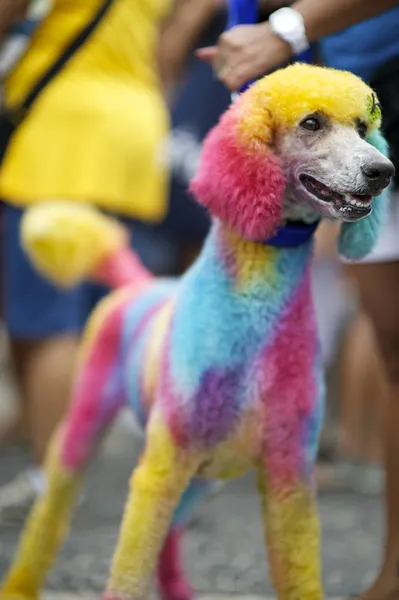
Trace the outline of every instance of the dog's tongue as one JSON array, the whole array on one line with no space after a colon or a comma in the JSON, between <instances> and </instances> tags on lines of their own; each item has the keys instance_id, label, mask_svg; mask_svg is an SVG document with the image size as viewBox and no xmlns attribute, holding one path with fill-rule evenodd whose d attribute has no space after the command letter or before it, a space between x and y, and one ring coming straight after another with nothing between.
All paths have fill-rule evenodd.
<instances>
[{"instance_id":1,"label":"dog's tongue","mask_svg":"<svg viewBox=\"0 0 399 600\"><path fill-rule=\"evenodd\" d=\"M313 180L312 185L317 189L319 198L329 202L334 202L338 204L343 200L343 196L339 193L335 192L317 180Z\"/></svg>"}]
</instances>

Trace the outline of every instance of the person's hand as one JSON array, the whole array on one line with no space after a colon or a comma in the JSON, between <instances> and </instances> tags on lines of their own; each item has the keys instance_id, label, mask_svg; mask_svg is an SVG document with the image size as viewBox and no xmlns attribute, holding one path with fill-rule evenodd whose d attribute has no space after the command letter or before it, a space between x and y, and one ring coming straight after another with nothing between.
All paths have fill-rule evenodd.
<instances>
[{"instance_id":1,"label":"person's hand","mask_svg":"<svg viewBox=\"0 0 399 600\"><path fill-rule=\"evenodd\" d=\"M237 90L246 83L274 69L289 60L292 55L290 46L270 30L269 23L264 23L253 25L239 25L222 34L219 39L217 46L202 48L196 51L198 58L212 64L214 70L220 80L232 91Z\"/></svg>"}]
</instances>

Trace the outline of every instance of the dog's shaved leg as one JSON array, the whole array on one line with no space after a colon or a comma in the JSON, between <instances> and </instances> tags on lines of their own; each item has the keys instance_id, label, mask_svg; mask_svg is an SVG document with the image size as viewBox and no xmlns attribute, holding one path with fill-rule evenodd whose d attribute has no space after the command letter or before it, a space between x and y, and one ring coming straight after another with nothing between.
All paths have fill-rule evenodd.
<instances>
[{"instance_id":1,"label":"dog's shaved leg","mask_svg":"<svg viewBox=\"0 0 399 600\"><path fill-rule=\"evenodd\" d=\"M323 598L320 567L320 547L319 522L314 493L313 474L301 472L297 467L298 456L290 456L285 453L286 447L284 440L280 440L279 448L269 448L269 456L259 470L259 487L262 500L264 524L272 578L279 600L319 600ZM307 464L304 470L309 469ZM292 471L291 466L296 466Z\"/></svg>"},{"instance_id":2,"label":"dog's shaved leg","mask_svg":"<svg viewBox=\"0 0 399 600\"><path fill-rule=\"evenodd\" d=\"M197 469L201 459L200 455L185 448L180 448L176 446L167 427L158 416L152 418L148 429L146 447L139 465L134 472L131 481L131 488L120 532L119 540L114 557L108 587L104 597L110 600L142 600L148 596L150 584L156 568L158 558L181 496Z\"/></svg>"},{"instance_id":3,"label":"dog's shaved leg","mask_svg":"<svg viewBox=\"0 0 399 600\"><path fill-rule=\"evenodd\" d=\"M113 319L118 314L114 312L102 328L96 332L90 332L88 343L83 354L83 361L74 391L70 411L50 445L46 461L46 491L34 506L24 529L15 561L0 589L0 600L14 600L21 599L32 600L36 598L57 551L67 531L72 507L78 490L82 471L93 453L106 429L113 421L123 404L119 376L114 367L118 337L118 332Z\"/></svg>"}]
</instances>

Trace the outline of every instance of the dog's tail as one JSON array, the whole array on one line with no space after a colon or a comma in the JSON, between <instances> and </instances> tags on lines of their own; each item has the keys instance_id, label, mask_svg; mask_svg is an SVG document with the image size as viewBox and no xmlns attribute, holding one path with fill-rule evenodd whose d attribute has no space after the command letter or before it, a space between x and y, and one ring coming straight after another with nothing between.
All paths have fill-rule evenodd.
<instances>
[{"instance_id":1,"label":"dog's tail","mask_svg":"<svg viewBox=\"0 0 399 600\"><path fill-rule=\"evenodd\" d=\"M85 280L90 280L102 283L113 289L134 283L139 285L151 279L152 275L142 264L136 254L128 246L128 233L122 225L115 220L102 214L92 206L60 202L49 202L31 207L26 212L22 221L21 234L22 245L38 272L60 288L70 288Z\"/></svg>"}]
</instances>

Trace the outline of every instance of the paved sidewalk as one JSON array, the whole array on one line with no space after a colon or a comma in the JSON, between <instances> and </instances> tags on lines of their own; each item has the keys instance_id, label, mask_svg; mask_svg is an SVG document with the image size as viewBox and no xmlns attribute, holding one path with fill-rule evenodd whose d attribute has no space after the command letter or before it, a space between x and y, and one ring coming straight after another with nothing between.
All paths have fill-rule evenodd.
<instances>
[{"instance_id":1,"label":"paved sidewalk","mask_svg":"<svg viewBox=\"0 0 399 600\"><path fill-rule=\"evenodd\" d=\"M272 594L266 567L258 502L252 477L248 477L231 483L217 496L201 507L194 525L186 537L186 561L194 587L205 600L220 600L228 595L239 594L241 598L249 596L253 598ZM106 580L110 558L116 542L118 527L127 490L127 481L140 449L131 432L119 427L114 431L97 460L88 472L86 500L77 512L71 534L61 554L60 559L48 579L49 600L73 600L76 594L83 594L83 600L89 600L102 589ZM347 596L364 588L371 579L378 563L382 524L380 501L378 496L364 496L337 491L320 494L320 506L323 529L323 557L325 582L328 598ZM19 532L18 527L2 527L0 531L0 577L6 568L13 553ZM17 451L0 456L0 485L26 464L27 456Z\"/></svg>"}]
</instances>

